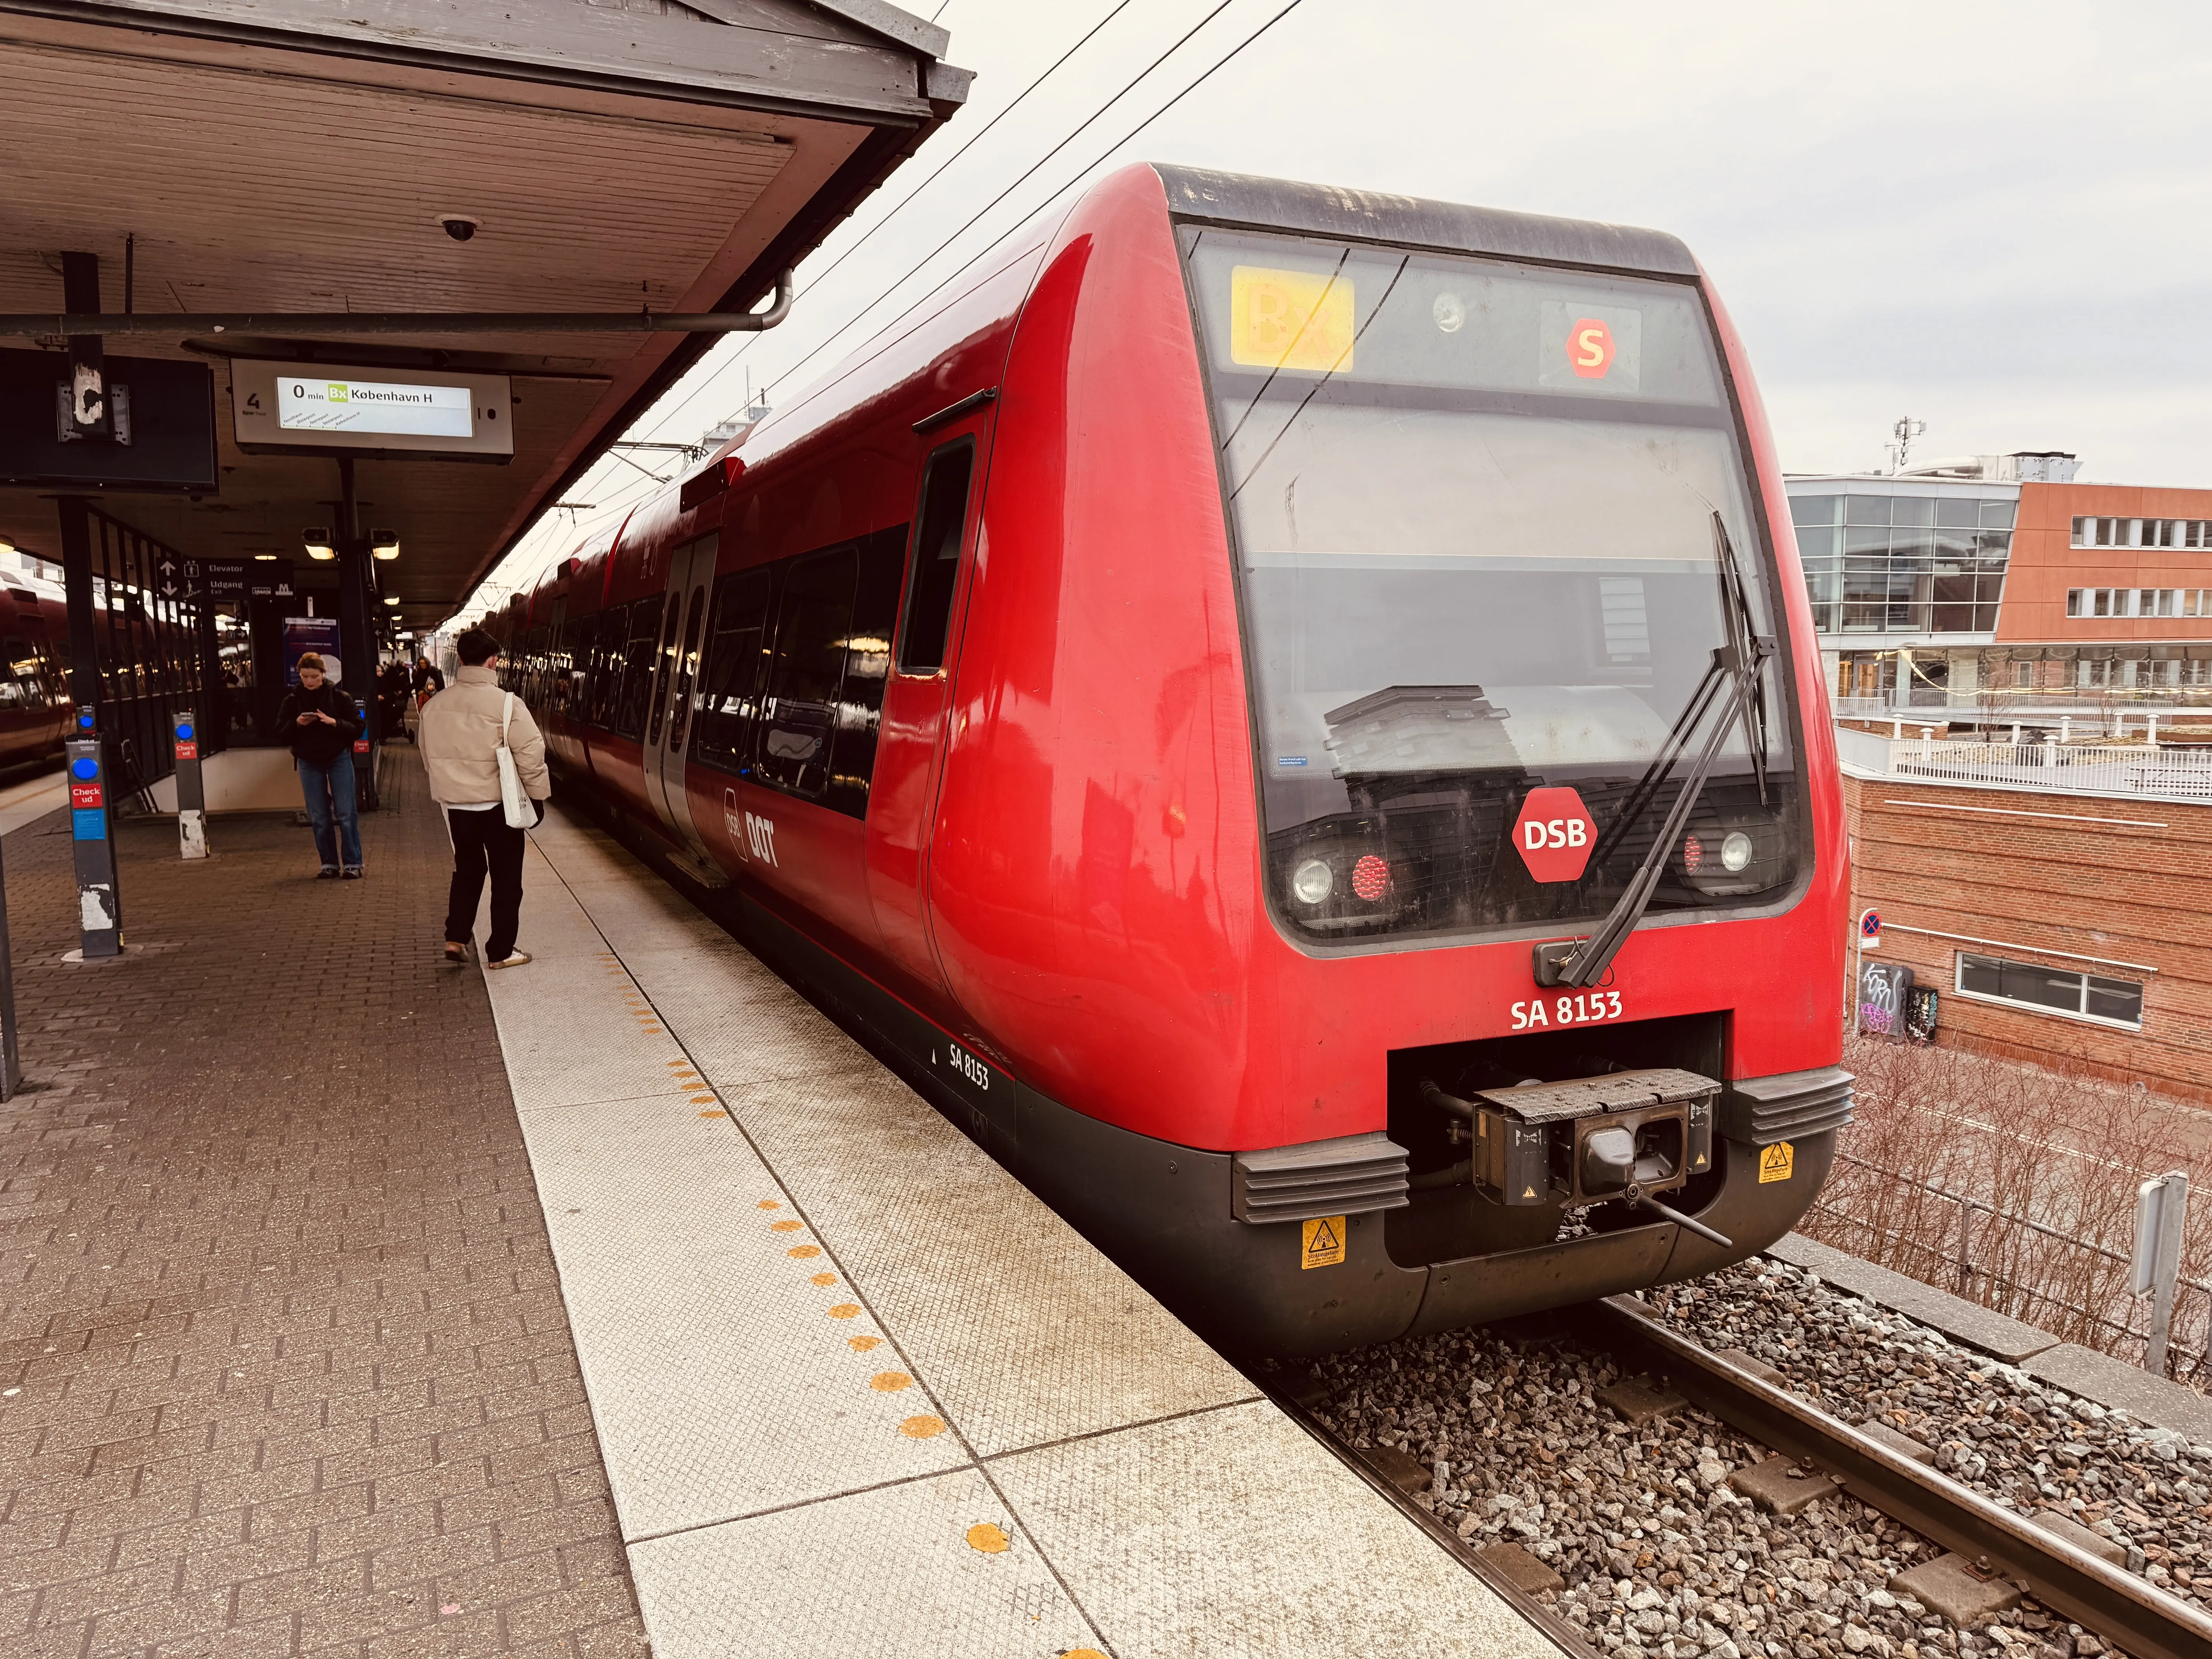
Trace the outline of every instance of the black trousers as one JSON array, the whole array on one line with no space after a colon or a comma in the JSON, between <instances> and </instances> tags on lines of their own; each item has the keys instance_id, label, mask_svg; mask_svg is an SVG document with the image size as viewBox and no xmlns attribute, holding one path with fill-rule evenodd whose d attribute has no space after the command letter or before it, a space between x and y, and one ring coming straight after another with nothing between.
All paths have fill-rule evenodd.
<instances>
[{"instance_id":1,"label":"black trousers","mask_svg":"<svg viewBox=\"0 0 2212 1659\"><path fill-rule=\"evenodd\" d=\"M487 810L447 811L455 854L445 935L447 941L465 944L471 939L487 872L491 883L490 932L485 946L487 961L501 961L514 951L522 892L521 876L526 838L524 830L507 825L503 811L495 806Z\"/></svg>"}]
</instances>

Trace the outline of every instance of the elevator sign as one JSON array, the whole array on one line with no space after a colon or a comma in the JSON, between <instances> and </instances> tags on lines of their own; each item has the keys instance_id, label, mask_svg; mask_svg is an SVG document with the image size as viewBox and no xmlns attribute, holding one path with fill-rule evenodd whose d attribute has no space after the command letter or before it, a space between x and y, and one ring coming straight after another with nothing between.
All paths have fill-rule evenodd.
<instances>
[{"instance_id":1,"label":"elevator sign","mask_svg":"<svg viewBox=\"0 0 2212 1659\"><path fill-rule=\"evenodd\" d=\"M1532 789L1525 798L1513 830L1514 845L1533 878L1540 883L1563 883L1581 879L1596 839L1595 823L1576 789L1553 787Z\"/></svg>"}]
</instances>

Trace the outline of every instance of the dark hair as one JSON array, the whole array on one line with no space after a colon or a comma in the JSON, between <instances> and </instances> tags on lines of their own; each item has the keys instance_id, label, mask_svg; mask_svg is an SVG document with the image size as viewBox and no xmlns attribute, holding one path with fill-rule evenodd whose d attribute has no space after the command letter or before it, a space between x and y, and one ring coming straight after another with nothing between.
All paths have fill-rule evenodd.
<instances>
[{"instance_id":1,"label":"dark hair","mask_svg":"<svg viewBox=\"0 0 2212 1659\"><path fill-rule=\"evenodd\" d=\"M469 666L482 666L500 653L500 642L491 633L480 628L471 628L462 633L457 642L458 653L462 665Z\"/></svg>"}]
</instances>

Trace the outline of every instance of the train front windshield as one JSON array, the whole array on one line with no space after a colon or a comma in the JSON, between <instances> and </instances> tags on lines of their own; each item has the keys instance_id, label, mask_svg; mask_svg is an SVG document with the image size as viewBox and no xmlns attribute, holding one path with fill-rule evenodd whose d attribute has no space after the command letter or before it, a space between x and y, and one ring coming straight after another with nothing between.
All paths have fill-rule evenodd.
<instances>
[{"instance_id":1,"label":"train front windshield","mask_svg":"<svg viewBox=\"0 0 2212 1659\"><path fill-rule=\"evenodd\" d=\"M1778 636L1783 627L1706 313L1689 286L1543 270L1492 261L1185 227L1182 242L1207 368L1252 678L1272 902L1291 927L1316 944L1579 922L1603 916L1644 860L1718 714L1686 731L1689 750L1667 768L1682 718L1706 690L1730 631ZM1664 852L1653 910L1772 903L1796 881L1801 803L1779 660L1771 660L1746 717L1732 721L1685 830ZM1536 798L1568 846L1525 849L1524 804L1536 788L1573 789L1589 817L1578 823L1565 795Z\"/></svg>"}]
</instances>

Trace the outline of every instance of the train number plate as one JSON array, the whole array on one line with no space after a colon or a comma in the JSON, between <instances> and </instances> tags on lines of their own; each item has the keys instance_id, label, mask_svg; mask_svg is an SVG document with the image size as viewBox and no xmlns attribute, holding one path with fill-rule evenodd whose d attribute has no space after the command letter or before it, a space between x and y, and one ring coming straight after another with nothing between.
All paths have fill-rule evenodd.
<instances>
[{"instance_id":1,"label":"train number plate","mask_svg":"<svg viewBox=\"0 0 2212 1659\"><path fill-rule=\"evenodd\" d=\"M1623 1018L1623 1002L1618 991L1595 991L1514 1003L1511 1007L1511 1027L1517 1030L1613 1021Z\"/></svg>"}]
</instances>

